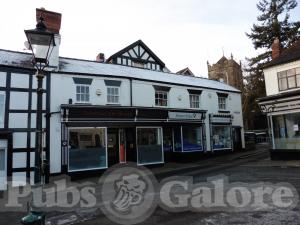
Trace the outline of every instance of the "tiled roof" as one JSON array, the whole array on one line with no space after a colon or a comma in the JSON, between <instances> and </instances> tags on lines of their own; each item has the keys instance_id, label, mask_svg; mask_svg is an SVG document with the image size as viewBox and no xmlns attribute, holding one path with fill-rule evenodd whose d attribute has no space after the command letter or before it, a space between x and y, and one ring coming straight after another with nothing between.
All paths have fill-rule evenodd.
<instances>
[{"instance_id":1,"label":"tiled roof","mask_svg":"<svg viewBox=\"0 0 300 225\"><path fill-rule=\"evenodd\" d=\"M274 66L290 62L298 60L300 60L300 40L299 40L293 44L293 45L286 49L282 51L282 52L279 57L276 58L270 61L265 67L266 68L273 66Z\"/></svg>"},{"instance_id":2,"label":"tiled roof","mask_svg":"<svg viewBox=\"0 0 300 225\"><path fill-rule=\"evenodd\" d=\"M58 72L63 73L68 73L88 75L98 75L113 76L126 77L136 79L146 80L154 82L159 82L168 83L176 85L182 85L191 86L199 88L206 88L232 92L241 92L235 88L221 82L195 76L189 76L151 70L125 66L106 63L101 63L94 61L92 61L60 57L59 62L59 68ZM30 62L31 58L31 54L23 53L19 52L15 52L4 50L0 50L0 65L10 66L14 66L22 68L33 68Z\"/></svg>"}]
</instances>

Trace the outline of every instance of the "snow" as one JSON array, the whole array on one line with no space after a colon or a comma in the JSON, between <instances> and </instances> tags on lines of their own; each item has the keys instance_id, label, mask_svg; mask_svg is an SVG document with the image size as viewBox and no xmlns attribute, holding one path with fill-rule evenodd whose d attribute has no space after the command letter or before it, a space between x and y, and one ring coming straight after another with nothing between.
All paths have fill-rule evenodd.
<instances>
[{"instance_id":1,"label":"snow","mask_svg":"<svg viewBox=\"0 0 300 225\"><path fill-rule=\"evenodd\" d=\"M100 75L113 76L117 76L147 80L154 82L162 82L180 85L192 86L194 87L215 89L217 90L233 92L240 92L239 90L229 85L220 82L199 77L186 76L172 73L162 72L143 69L119 65L105 63L101 63L94 61L66 58L60 57L60 67L58 72L65 73L73 73ZM0 65L13 66L24 68L32 68L31 62L31 54L26 53L16 52L5 50L0 50Z\"/></svg>"}]
</instances>

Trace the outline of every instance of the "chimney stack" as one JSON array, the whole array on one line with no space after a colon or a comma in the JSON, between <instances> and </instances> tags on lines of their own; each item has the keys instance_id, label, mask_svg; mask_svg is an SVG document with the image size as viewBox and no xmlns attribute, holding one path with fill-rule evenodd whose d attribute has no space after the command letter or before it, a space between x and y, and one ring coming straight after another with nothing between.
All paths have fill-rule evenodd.
<instances>
[{"instance_id":1,"label":"chimney stack","mask_svg":"<svg viewBox=\"0 0 300 225\"><path fill-rule=\"evenodd\" d=\"M99 53L96 58L97 63L98 62L102 62L101 63L105 62L105 57L104 53Z\"/></svg>"},{"instance_id":2,"label":"chimney stack","mask_svg":"<svg viewBox=\"0 0 300 225\"><path fill-rule=\"evenodd\" d=\"M59 13L45 10L45 8L42 8L38 9L37 7L36 12L36 21L38 22L41 15L44 19L45 24L48 30L54 33L54 37L55 45L53 48L52 52L49 59L49 69L59 70L59 49L61 41L61 37L59 33L60 31L61 23L61 19L62 15Z\"/></svg>"},{"instance_id":3,"label":"chimney stack","mask_svg":"<svg viewBox=\"0 0 300 225\"><path fill-rule=\"evenodd\" d=\"M272 49L272 59L275 59L279 57L281 53L281 45L279 40L278 37L276 37L271 47Z\"/></svg>"}]
</instances>

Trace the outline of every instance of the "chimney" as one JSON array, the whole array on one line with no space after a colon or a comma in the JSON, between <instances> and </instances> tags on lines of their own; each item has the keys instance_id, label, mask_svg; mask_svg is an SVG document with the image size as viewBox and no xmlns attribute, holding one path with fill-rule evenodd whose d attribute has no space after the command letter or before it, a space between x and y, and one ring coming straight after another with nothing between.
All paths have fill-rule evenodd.
<instances>
[{"instance_id":1,"label":"chimney","mask_svg":"<svg viewBox=\"0 0 300 225\"><path fill-rule=\"evenodd\" d=\"M96 58L97 63L98 62L103 62L101 63L105 62L105 57L104 53L99 53Z\"/></svg>"},{"instance_id":2,"label":"chimney","mask_svg":"<svg viewBox=\"0 0 300 225\"><path fill-rule=\"evenodd\" d=\"M38 22L40 17L42 16L46 25L48 30L54 33L54 37L55 45L53 48L51 55L50 54L49 65L50 69L58 70L59 64L59 49L61 41L61 37L59 33L60 32L61 24L61 19L62 15L60 13L49 11L44 8L40 8L39 10L37 7L36 12L36 21Z\"/></svg>"},{"instance_id":3,"label":"chimney","mask_svg":"<svg viewBox=\"0 0 300 225\"><path fill-rule=\"evenodd\" d=\"M279 39L276 37L271 47L272 49L272 59L275 59L279 57L281 52L281 45Z\"/></svg>"}]
</instances>

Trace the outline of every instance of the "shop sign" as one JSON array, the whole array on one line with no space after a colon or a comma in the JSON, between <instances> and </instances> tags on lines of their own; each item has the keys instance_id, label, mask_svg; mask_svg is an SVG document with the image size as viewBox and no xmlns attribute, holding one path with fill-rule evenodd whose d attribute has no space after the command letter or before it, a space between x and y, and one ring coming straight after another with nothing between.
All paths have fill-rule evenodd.
<instances>
[{"instance_id":1,"label":"shop sign","mask_svg":"<svg viewBox=\"0 0 300 225\"><path fill-rule=\"evenodd\" d=\"M181 120L179 119L183 120L181 119L188 120L201 120L202 118L202 113L198 113L182 112L170 112L168 113L169 119L176 119Z\"/></svg>"},{"instance_id":2,"label":"shop sign","mask_svg":"<svg viewBox=\"0 0 300 225\"><path fill-rule=\"evenodd\" d=\"M212 123L231 123L231 118L229 117L212 117L211 120Z\"/></svg>"}]
</instances>

